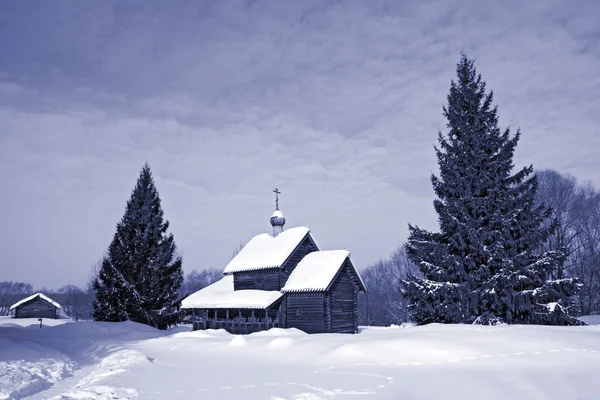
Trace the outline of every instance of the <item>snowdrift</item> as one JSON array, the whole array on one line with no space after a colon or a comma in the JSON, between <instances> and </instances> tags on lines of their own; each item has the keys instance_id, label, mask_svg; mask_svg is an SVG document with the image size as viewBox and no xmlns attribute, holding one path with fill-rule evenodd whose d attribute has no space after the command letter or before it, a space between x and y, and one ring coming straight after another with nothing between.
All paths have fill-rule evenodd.
<instances>
[{"instance_id":1,"label":"snowdrift","mask_svg":"<svg viewBox=\"0 0 600 400\"><path fill-rule=\"evenodd\" d=\"M563 399L570 398L596 398L600 388L597 372L600 367L600 325L576 327L444 325L434 324L418 327L362 328L359 335L325 334L309 335L294 329L275 329L243 336L232 335L222 330L192 331L186 326L162 332L133 322L115 323L78 322L43 328L15 326L4 319L0 325L0 372L0 399L187 399L191 398L248 399L333 399L359 394L366 398L453 399L475 398L496 399L517 398ZM600 317L589 317L586 322L600 322Z\"/></svg>"}]
</instances>

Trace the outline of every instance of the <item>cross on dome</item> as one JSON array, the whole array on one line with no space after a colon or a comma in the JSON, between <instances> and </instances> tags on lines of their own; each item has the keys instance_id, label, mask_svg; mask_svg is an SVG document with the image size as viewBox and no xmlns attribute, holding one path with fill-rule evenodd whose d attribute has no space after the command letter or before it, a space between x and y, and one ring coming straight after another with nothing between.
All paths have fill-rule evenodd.
<instances>
[{"instance_id":1,"label":"cross on dome","mask_svg":"<svg viewBox=\"0 0 600 400\"><path fill-rule=\"evenodd\" d=\"M274 209L279 210L279 202L278 204L279 198L279 194L281 194L281 193L278 188L276 188L272 191L275 193L276 197L276 208Z\"/></svg>"},{"instance_id":2,"label":"cross on dome","mask_svg":"<svg viewBox=\"0 0 600 400\"><path fill-rule=\"evenodd\" d=\"M275 210L270 218L270 222L273 228L273 237L277 236L283 231L283 227L285 224L285 219L282 212L279 209L279 196L281 193L277 187L272 191L275 193L276 199L275 206Z\"/></svg>"}]
</instances>

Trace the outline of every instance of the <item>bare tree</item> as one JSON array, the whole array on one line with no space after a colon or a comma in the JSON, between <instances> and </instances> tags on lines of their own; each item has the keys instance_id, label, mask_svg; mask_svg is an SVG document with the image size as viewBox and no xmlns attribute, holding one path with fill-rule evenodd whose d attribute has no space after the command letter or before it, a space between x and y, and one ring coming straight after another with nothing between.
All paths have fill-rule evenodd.
<instances>
[{"instance_id":1,"label":"bare tree","mask_svg":"<svg viewBox=\"0 0 600 400\"><path fill-rule=\"evenodd\" d=\"M581 314L600 314L600 194L589 183L580 189L576 208L577 212L577 234L576 243L572 253L574 268L573 274L579 277L582 284L581 291L579 295L579 303Z\"/></svg>"},{"instance_id":2,"label":"bare tree","mask_svg":"<svg viewBox=\"0 0 600 400\"><path fill-rule=\"evenodd\" d=\"M181 297L187 296L223 278L222 270L214 268L208 268L210 269L197 270L193 270L186 275L179 291ZM245 245L245 241L240 241L235 247L232 253L231 260L241 251Z\"/></svg>"},{"instance_id":3,"label":"bare tree","mask_svg":"<svg viewBox=\"0 0 600 400\"><path fill-rule=\"evenodd\" d=\"M22 299L34 293L32 285L24 282L2 281L0 284L0 315L8 315L10 307L17 302Z\"/></svg>"},{"instance_id":4,"label":"bare tree","mask_svg":"<svg viewBox=\"0 0 600 400\"><path fill-rule=\"evenodd\" d=\"M359 295L359 323L365 325L374 325L387 326L393 324L399 324L408 321L407 302L401 294L399 288L401 280L406 278L408 274L419 275L417 266L409 260L404 250L404 246L400 246L392 252L388 258L379 261L361 271L361 276L367 288L367 293Z\"/></svg>"},{"instance_id":5,"label":"bare tree","mask_svg":"<svg viewBox=\"0 0 600 400\"><path fill-rule=\"evenodd\" d=\"M391 254L389 259L393 273L394 279L398 282L404 279L409 275L420 276L421 272L416 264L409 259L405 250L405 245L403 244L394 250Z\"/></svg>"},{"instance_id":6,"label":"bare tree","mask_svg":"<svg viewBox=\"0 0 600 400\"><path fill-rule=\"evenodd\" d=\"M207 269L203 270L194 270L190 272L184 277L184 281L180 289L180 296L186 296L195 292L221 279L223 275L221 271L217 269Z\"/></svg>"},{"instance_id":7,"label":"bare tree","mask_svg":"<svg viewBox=\"0 0 600 400\"><path fill-rule=\"evenodd\" d=\"M579 184L574 176L564 175L551 170L537 172L539 185L537 199L539 203L543 203L552 208L557 228L541 250L561 250L566 249L568 256L563 264L554 273L553 279L576 277L580 279L581 287L576 304L579 313L586 314L600 314L600 193L589 183Z\"/></svg>"},{"instance_id":8,"label":"bare tree","mask_svg":"<svg viewBox=\"0 0 600 400\"><path fill-rule=\"evenodd\" d=\"M578 209L580 188L579 190L576 178L570 175L564 175L552 170L544 170L537 173L539 186L536 194L538 203L541 203L552 208L556 228L553 235L542 245L541 251L556 250L562 250L568 252L567 257L575 249L575 241L578 234L577 224L580 213ZM568 270L574 267L573 259L569 257L554 273L551 279L560 279L565 278L568 274Z\"/></svg>"},{"instance_id":9,"label":"bare tree","mask_svg":"<svg viewBox=\"0 0 600 400\"><path fill-rule=\"evenodd\" d=\"M92 303L94 299L94 294L86 290L71 284L69 284L62 287L55 293L49 293L53 298L60 303L67 316L70 317L76 321L83 320L90 320L92 317Z\"/></svg>"},{"instance_id":10,"label":"bare tree","mask_svg":"<svg viewBox=\"0 0 600 400\"><path fill-rule=\"evenodd\" d=\"M232 253L231 259L233 259L244 247L247 242L241 241L235 246L235 247Z\"/></svg>"},{"instance_id":11,"label":"bare tree","mask_svg":"<svg viewBox=\"0 0 600 400\"><path fill-rule=\"evenodd\" d=\"M91 266L90 273L86 286L86 292L87 292L95 297L94 282L98 276L100 269L102 265L102 259L99 259L98 261Z\"/></svg>"}]
</instances>

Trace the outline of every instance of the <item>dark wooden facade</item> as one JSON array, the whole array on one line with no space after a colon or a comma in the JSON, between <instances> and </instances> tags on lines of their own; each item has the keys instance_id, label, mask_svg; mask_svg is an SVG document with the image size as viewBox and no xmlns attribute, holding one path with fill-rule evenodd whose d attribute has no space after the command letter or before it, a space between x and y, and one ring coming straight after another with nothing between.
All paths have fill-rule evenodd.
<instances>
[{"instance_id":1,"label":"dark wooden facade","mask_svg":"<svg viewBox=\"0 0 600 400\"><path fill-rule=\"evenodd\" d=\"M40 297L36 297L20 305L15 308L15 318L49 318L54 319L58 318L57 311L58 310L56 306Z\"/></svg>"},{"instance_id":2,"label":"dark wooden facade","mask_svg":"<svg viewBox=\"0 0 600 400\"><path fill-rule=\"evenodd\" d=\"M343 266L337 276L334 280L327 294L326 308L328 324L328 332L347 333L354 333L358 331L357 300L357 294L361 285L360 280L356 275L347 258Z\"/></svg>"},{"instance_id":3,"label":"dark wooden facade","mask_svg":"<svg viewBox=\"0 0 600 400\"><path fill-rule=\"evenodd\" d=\"M325 293L321 292L310 292L308 293L289 293L285 294L287 303L286 316L286 327L299 329L307 333L320 333L327 332L326 320Z\"/></svg>"},{"instance_id":4,"label":"dark wooden facade","mask_svg":"<svg viewBox=\"0 0 600 400\"><path fill-rule=\"evenodd\" d=\"M285 326L291 328L297 328L308 333L356 333L358 329L357 306L357 292L364 289L349 260L347 259L327 290L322 292L308 292L286 293L285 300L287 304Z\"/></svg>"}]
</instances>

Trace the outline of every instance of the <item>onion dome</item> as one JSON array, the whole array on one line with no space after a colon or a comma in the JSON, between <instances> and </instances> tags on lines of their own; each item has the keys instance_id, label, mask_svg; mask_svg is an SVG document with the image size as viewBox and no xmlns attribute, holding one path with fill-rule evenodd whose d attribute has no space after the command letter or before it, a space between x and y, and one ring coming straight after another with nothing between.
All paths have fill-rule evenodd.
<instances>
[{"instance_id":1,"label":"onion dome","mask_svg":"<svg viewBox=\"0 0 600 400\"><path fill-rule=\"evenodd\" d=\"M279 210L275 210L272 215L270 219L270 222L273 227L282 227L284 226L286 221L284 217L282 212Z\"/></svg>"}]
</instances>

